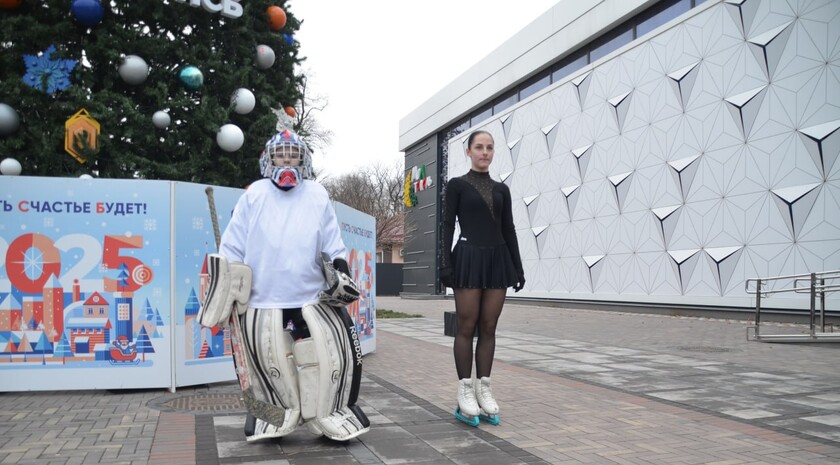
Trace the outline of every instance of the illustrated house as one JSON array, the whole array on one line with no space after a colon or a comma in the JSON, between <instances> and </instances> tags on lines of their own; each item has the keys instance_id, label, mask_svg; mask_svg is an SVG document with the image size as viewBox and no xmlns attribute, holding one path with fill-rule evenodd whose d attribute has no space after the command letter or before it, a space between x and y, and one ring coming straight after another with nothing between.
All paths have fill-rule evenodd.
<instances>
[{"instance_id":1,"label":"illustrated house","mask_svg":"<svg viewBox=\"0 0 840 465\"><path fill-rule=\"evenodd\" d=\"M99 318L87 316L83 318L71 318L67 320L66 329L70 335L70 341L72 352L76 354L84 354L91 353L91 350L99 344L106 344L110 342L110 331L112 327L107 317Z\"/></svg>"},{"instance_id":2,"label":"illustrated house","mask_svg":"<svg viewBox=\"0 0 840 465\"><path fill-rule=\"evenodd\" d=\"M108 314L109 302L102 297L98 292L94 292L89 298L84 301L84 310L85 318L107 318Z\"/></svg>"}]
</instances>

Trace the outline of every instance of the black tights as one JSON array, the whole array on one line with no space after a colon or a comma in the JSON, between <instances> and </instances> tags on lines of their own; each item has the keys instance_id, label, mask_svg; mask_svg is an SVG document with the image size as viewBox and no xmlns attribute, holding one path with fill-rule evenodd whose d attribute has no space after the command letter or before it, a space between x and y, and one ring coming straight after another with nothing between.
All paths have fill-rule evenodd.
<instances>
[{"instance_id":1,"label":"black tights","mask_svg":"<svg viewBox=\"0 0 840 465\"><path fill-rule=\"evenodd\" d=\"M490 376L495 350L495 335L497 323L506 297L506 289L474 289L462 288L454 290L458 331L455 337L453 350L454 354L456 369L459 379L471 378L473 351L473 336L477 324L479 332L478 341L475 348L476 374L478 378Z\"/></svg>"}]
</instances>

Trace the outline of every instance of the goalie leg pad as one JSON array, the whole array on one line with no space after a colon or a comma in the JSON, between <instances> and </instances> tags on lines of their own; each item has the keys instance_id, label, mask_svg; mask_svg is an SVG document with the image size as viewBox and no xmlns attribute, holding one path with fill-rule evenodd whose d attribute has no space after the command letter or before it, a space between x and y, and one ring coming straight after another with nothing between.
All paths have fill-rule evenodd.
<instances>
[{"instance_id":1,"label":"goalie leg pad","mask_svg":"<svg viewBox=\"0 0 840 465\"><path fill-rule=\"evenodd\" d=\"M245 315L241 318L243 335L250 371L250 383L257 398L284 411L284 416L281 421L269 422L256 412L251 412L257 419L253 434L245 437L249 441L285 436L295 430L300 421L300 402L298 390L298 373L292 356L293 342L290 333L284 330L284 318L282 309L259 309L249 308Z\"/></svg>"},{"instance_id":2,"label":"goalie leg pad","mask_svg":"<svg viewBox=\"0 0 840 465\"><path fill-rule=\"evenodd\" d=\"M204 327L226 326L233 306L237 307L238 314L244 313L247 308L247 304L250 297L252 274L250 267L242 263L230 262L220 254L209 254L208 259L209 285L202 305L197 316L198 322Z\"/></svg>"},{"instance_id":3,"label":"goalie leg pad","mask_svg":"<svg viewBox=\"0 0 840 465\"><path fill-rule=\"evenodd\" d=\"M356 367L358 359L345 322L340 313L344 308L334 308L320 303L303 306L302 313L312 337L296 342L294 347L295 359L300 371L300 391L302 395L301 401L304 420L315 422L315 429L320 431L327 437L334 440L345 441L369 431L369 420L355 403L359 382L353 379L361 377L361 366Z\"/></svg>"}]
</instances>

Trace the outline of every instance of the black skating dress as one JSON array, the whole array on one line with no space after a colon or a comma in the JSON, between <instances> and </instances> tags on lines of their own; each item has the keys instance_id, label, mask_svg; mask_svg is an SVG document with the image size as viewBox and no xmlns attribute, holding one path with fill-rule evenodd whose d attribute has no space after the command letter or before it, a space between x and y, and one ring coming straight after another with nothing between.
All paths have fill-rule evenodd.
<instances>
[{"instance_id":1,"label":"black skating dress","mask_svg":"<svg viewBox=\"0 0 840 465\"><path fill-rule=\"evenodd\" d=\"M446 188L442 229L440 277L449 276L453 288L501 289L516 285L524 276L512 215L510 190L507 185L494 181L487 172L478 172L471 170L466 174L449 180ZM456 216L461 230L458 240L453 251L452 246Z\"/></svg>"}]
</instances>

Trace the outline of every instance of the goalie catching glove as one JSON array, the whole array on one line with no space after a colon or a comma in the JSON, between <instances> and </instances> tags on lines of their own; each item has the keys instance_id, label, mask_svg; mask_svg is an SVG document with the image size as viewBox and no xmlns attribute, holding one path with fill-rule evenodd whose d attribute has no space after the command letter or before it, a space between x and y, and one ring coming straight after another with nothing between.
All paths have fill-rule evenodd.
<instances>
[{"instance_id":1,"label":"goalie catching glove","mask_svg":"<svg viewBox=\"0 0 840 465\"><path fill-rule=\"evenodd\" d=\"M319 293L319 301L331 306L345 306L358 300L360 296L360 291L356 284L348 274L349 268L345 260L338 258L331 262L328 255L322 252L321 257L322 270L327 283L327 288Z\"/></svg>"},{"instance_id":2,"label":"goalie catching glove","mask_svg":"<svg viewBox=\"0 0 840 465\"><path fill-rule=\"evenodd\" d=\"M243 263L231 262L219 254L209 254L208 261L209 285L202 305L199 310L197 318L199 323L205 327L221 326L226 327L234 305L238 314L242 314L246 311L251 292L252 274L251 268Z\"/></svg>"}]
</instances>

